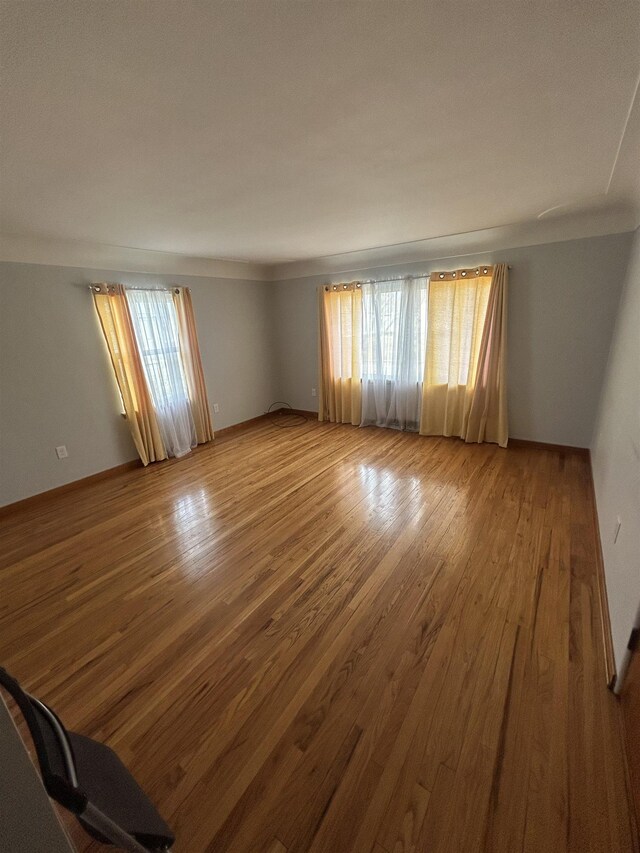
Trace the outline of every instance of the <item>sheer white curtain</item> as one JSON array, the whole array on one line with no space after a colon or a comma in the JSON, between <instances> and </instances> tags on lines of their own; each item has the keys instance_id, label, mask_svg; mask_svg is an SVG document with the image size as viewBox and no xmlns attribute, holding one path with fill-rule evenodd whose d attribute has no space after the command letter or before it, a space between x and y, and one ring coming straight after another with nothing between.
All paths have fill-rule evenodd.
<instances>
[{"instance_id":1,"label":"sheer white curtain","mask_svg":"<svg viewBox=\"0 0 640 853\"><path fill-rule=\"evenodd\" d=\"M427 279L408 277L403 280L362 284L362 413L361 426L372 425L415 431L419 429L426 346L427 324Z\"/></svg>"},{"instance_id":2,"label":"sheer white curtain","mask_svg":"<svg viewBox=\"0 0 640 853\"><path fill-rule=\"evenodd\" d=\"M180 356L177 316L172 293L166 290L128 290L126 292L132 318L134 331L163 442L169 456L181 457L197 445L196 431Z\"/></svg>"}]
</instances>

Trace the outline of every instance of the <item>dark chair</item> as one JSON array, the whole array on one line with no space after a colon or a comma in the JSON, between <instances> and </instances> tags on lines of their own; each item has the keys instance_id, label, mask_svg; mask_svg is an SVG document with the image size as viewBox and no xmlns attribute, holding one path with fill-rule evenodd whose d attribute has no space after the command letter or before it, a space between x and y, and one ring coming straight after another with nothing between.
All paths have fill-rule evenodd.
<instances>
[{"instance_id":1,"label":"dark chair","mask_svg":"<svg viewBox=\"0 0 640 853\"><path fill-rule=\"evenodd\" d=\"M0 667L0 684L16 701L26 721L33 740L44 785L50 797L74 814L87 832L98 841L138 853L169 850L174 841L174 836L157 811L112 749L89 738L66 730L54 712L43 703L23 691L18 682Z\"/></svg>"}]
</instances>

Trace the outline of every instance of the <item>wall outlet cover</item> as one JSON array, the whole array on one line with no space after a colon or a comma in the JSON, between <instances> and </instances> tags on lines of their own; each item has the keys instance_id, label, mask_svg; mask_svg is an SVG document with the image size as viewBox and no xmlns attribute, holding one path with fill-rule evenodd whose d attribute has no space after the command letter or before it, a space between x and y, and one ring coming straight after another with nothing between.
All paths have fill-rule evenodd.
<instances>
[{"instance_id":1,"label":"wall outlet cover","mask_svg":"<svg viewBox=\"0 0 640 853\"><path fill-rule=\"evenodd\" d=\"M55 447L55 451L58 459L63 459L68 457L68 453L67 449L65 445Z\"/></svg>"},{"instance_id":2,"label":"wall outlet cover","mask_svg":"<svg viewBox=\"0 0 640 853\"><path fill-rule=\"evenodd\" d=\"M214 413L219 413L219 405L218 403L214 403L213 406Z\"/></svg>"}]
</instances>

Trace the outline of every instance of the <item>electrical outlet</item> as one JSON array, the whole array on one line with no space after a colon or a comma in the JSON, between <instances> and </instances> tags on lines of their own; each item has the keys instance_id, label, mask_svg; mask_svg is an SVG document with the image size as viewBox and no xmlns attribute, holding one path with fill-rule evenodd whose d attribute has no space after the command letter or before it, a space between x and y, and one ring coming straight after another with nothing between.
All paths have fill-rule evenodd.
<instances>
[{"instance_id":1,"label":"electrical outlet","mask_svg":"<svg viewBox=\"0 0 640 853\"><path fill-rule=\"evenodd\" d=\"M55 451L58 459L64 459L68 457L68 453L67 449L65 445L55 447Z\"/></svg>"},{"instance_id":2,"label":"electrical outlet","mask_svg":"<svg viewBox=\"0 0 640 853\"><path fill-rule=\"evenodd\" d=\"M619 516L618 516L616 520L616 524L615 528L613 541L615 545L617 541L621 526L621 520Z\"/></svg>"},{"instance_id":3,"label":"electrical outlet","mask_svg":"<svg viewBox=\"0 0 640 853\"><path fill-rule=\"evenodd\" d=\"M312 388L311 391L311 395L312 397L316 397L317 396L317 392L316 388Z\"/></svg>"},{"instance_id":4,"label":"electrical outlet","mask_svg":"<svg viewBox=\"0 0 640 853\"><path fill-rule=\"evenodd\" d=\"M214 403L213 406L214 413L219 413L219 405L218 403Z\"/></svg>"}]
</instances>

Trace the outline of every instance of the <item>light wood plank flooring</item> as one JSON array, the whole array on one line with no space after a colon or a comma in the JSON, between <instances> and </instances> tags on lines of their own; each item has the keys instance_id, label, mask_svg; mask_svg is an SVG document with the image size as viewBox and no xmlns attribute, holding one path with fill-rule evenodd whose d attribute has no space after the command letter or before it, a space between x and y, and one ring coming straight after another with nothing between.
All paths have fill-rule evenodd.
<instances>
[{"instance_id":1,"label":"light wood plank flooring","mask_svg":"<svg viewBox=\"0 0 640 853\"><path fill-rule=\"evenodd\" d=\"M579 453L527 448L500 449L389 431L314 423L281 430L266 421L175 462L130 471L1 519L0 660L27 688L56 708L68 727L106 741L120 753L177 833L176 852L223 851L285 853L406 853L410 851L627 853L638 849L628 801L619 709L606 687L594 556L595 542L588 461ZM80 849L99 849L77 831Z\"/></svg>"}]
</instances>

